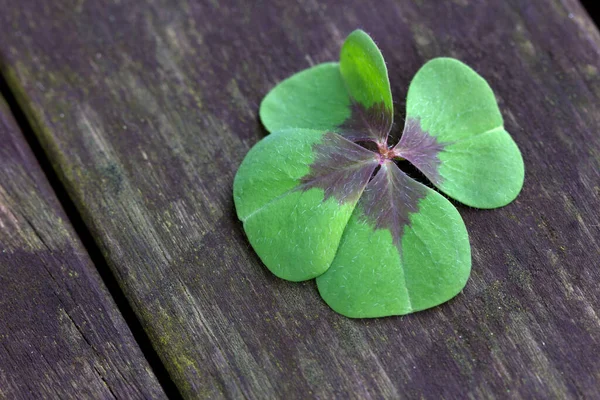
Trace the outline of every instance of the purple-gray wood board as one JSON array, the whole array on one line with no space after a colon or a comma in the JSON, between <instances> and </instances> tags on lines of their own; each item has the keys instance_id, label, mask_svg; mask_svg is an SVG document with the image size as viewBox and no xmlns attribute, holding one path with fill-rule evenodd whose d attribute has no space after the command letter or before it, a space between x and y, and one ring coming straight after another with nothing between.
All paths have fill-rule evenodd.
<instances>
[{"instance_id":1,"label":"purple-gray wood board","mask_svg":"<svg viewBox=\"0 0 600 400\"><path fill-rule=\"evenodd\" d=\"M100 278L96 269L68 221L47 180L3 100L0 97L0 398L11 399L55 398L68 399L95 398L165 398L162 389Z\"/></svg>"},{"instance_id":2,"label":"purple-gray wood board","mask_svg":"<svg viewBox=\"0 0 600 400\"><path fill-rule=\"evenodd\" d=\"M338 4L308 0L247 2L174 0L49 2L0 0L0 66L68 191L176 384L186 397L291 397L309 396L350 398L405 397L444 398L600 396L599 244L600 174L600 34L576 0L346 1ZM386 58L396 107L394 133L402 129L406 91L412 76L425 61L435 56L452 56L467 62L488 80L495 91L508 128L522 150L526 166L525 187L517 200L505 208L487 211L458 206L469 230L473 254L473 274L463 293L445 305L409 316L356 321L336 314L319 298L314 282L292 283L278 279L267 271L248 244L233 208L232 183L236 170L247 151L266 134L256 117L260 100L277 82L310 65L336 59L345 36L358 26L372 34Z\"/></svg>"}]
</instances>

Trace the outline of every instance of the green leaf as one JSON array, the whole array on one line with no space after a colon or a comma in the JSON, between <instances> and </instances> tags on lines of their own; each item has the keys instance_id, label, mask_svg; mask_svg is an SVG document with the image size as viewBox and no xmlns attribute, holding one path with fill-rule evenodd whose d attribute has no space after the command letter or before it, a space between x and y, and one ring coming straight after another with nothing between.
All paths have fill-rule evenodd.
<instances>
[{"instance_id":1,"label":"green leaf","mask_svg":"<svg viewBox=\"0 0 600 400\"><path fill-rule=\"evenodd\" d=\"M448 58L439 58L430 61L420 69L410 85L407 101L407 122L401 139L395 149L398 155L410 161L426 175L435 186L450 196L470 206L481 208L493 208L503 206L513 201L522 188L524 177L524 167L522 157L518 148L503 126L503 121L493 93L487 82L474 71L460 61Z\"/></svg>"},{"instance_id":2,"label":"green leaf","mask_svg":"<svg viewBox=\"0 0 600 400\"><path fill-rule=\"evenodd\" d=\"M234 198L238 217L242 220L250 243L266 266L277 276L294 281L316 278L320 295L337 312L350 317L374 317L405 314L435 306L450 299L462 290L470 275L471 259L468 235L459 213L445 197L408 177L395 164L396 159L403 158L414 164L441 190L468 205L490 208L507 204L518 194L523 183L523 162L516 144L505 130L495 98L487 83L471 69L457 60L437 59L428 63L418 72L410 86L407 102L407 120L400 142L393 149L386 143L392 122L393 104L384 60L371 38L362 31L354 31L346 40L341 50L340 63L321 64L292 76L275 87L262 102L259 115L270 134L253 147L242 163L234 181Z\"/></svg>"},{"instance_id":3,"label":"green leaf","mask_svg":"<svg viewBox=\"0 0 600 400\"><path fill-rule=\"evenodd\" d=\"M370 139L382 143L386 142L388 133L393 123L393 104L387 70L382 54L371 38L363 30L355 30L347 38L342 48L340 56L340 70L353 104L353 113L354 121L346 124L348 128L357 132L352 136L361 140ZM366 135L359 130L364 128L358 122L367 121L369 131Z\"/></svg>"},{"instance_id":4,"label":"green leaf","mask_svg":"<svg viewBox=\"0 0 600 400\"><path fill-rule=\"evenodd\" d=\"M338 131L337 127L342 125L351 116L351 102L340 72L339 63L324 63L300 72L283 81L270 91L261 104L259 113L262 123L269 132L290 128L299 128Z\"/></svg>"},{"instance_id":5,"label":"green leaf","mask_svg":"<svg viewBox=\"0 0 600 400\"><path fill-rule=\"evenodd\" d=\"M370 37L360 29L350 34L342 49L340 63L324 63L300 72L285 80L272 89L260 105L260 117L266 129L270 132L288 128L300 128L331 131L336 132L353 141L366 140L384 143L393 120L393 105L386 67L381 53Z\"/></svg>"},{"instance_id":6,"label":"green leaf","mask_svg":"<svg viewBox=\"0 0 600 400\"><path fill-rule=\"evenodd\" d=\"M375 178L369 183L347 226L332 265L325 273L317 278L319 292L328 305L341 314L351 317L374 317L406 314L435 306L450 299L462 290L469 276L471 264L469 241L466 229L458 212L452 204L441 195L408 177L393 162L387 161L382 167Z\"/></svg>"},{"instance_id":7,"label":"green leaf","mask_svg":"<svg viewBox=\"0 0 600 400\"><path fill-rule=\"evenodd\" d=\"M311 130L291 129L272 133L251 149L238 170L234 183L234 199L238 216L243 222L249 241L266 266L277 276L292 281L300 281L313 278L323 273L330 265L347 222L362 192L378 162L375 154L335 134Z\"/></svg>"}]
</instances>

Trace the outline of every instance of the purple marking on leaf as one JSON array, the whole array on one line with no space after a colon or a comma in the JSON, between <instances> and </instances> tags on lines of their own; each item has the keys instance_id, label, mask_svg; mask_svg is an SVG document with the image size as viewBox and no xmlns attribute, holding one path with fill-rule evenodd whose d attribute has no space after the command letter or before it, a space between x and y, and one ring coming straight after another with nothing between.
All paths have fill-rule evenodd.
<instances>
[{"instance_id":1,"label":"purple marking on leaf","mask_svg":"<svg viewBox=\"0 0 600 400\"><path fill-rule=\"evenodd\" d=\"M427 193L427 189L422 185L412 179L402 172L394 162L386 160L376 175L369 183L363 193L357 206L363 213L364 221L377 229L388 229L391 233L395 245L400 249L404 227L410 223L410 214L417 212L419 202Z\"/></svg>"},{"instance_id":2,"label":"purple marking on leaf","mask_svg":"<svg viewBox=\"0 0 600 400\"><path fill-rule=\"evenodd\" d=\"M310 166L309 174L301 178L301 185L298 189L305 190L313 188L320 188L324 190L324 201L333 196L341 203L357 201L368 182L379 161L378 155L334 133L329 132L324 134L323 139L312 147L316 157Z\"/></svg>"},{"instance_id":3,"label":"purple marking on leaf","mask_svg":"<svg viewBox=\"0 0 600 400\"><path fill-rule=\"evenodd\" d=\"M351 115L346 121L339 126L340 134L351 141L374 141L380 143L385 143L393 121L393 112L386 107L384 102L375 103L368 109L359 103L353 102L351 106Z\"/></svg>"},{"instance_id":4,"label":"purple marking on leaf","mask_svg":"<svg viewBox=\"0 0 600 400\"><path fill-rule=\"evenodd\" d=\"M438 156L445 146L443 143L439 143L436 138L423 130L418 120L411 118L407 118L404 130L399 142L394 149L395 154L409 161L422 172L426 175L431 182L437 185L441 183L442 179L439 173L439 167L441 162Z\"/></svg>"}]
</instances>

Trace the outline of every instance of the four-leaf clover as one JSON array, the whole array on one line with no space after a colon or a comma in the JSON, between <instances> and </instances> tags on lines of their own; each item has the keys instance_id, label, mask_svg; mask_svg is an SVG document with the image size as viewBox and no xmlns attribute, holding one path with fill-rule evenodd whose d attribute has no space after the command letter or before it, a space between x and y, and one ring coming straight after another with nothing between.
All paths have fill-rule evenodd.
<instances>
[{"instance_id":1,"label":"four-leaf clover","mask_svg":"<svg viewBox=\"0 0 600 400\"><path fill-rule=\"evenodd\" d=\"M493 93L486 81L466 65L455 59L437 58L426 63L415 76L408 91L405 127L399 142L392 147L387 141L393 122L393 104L385 62L377 46L365 32L358 30L350 34L343 45L339 63L324 63L298 73L277 85L264 99L260 108L260 118L270 134L254 146L241 164L234 181L234 198L237 212L251 244L265 265L277 276L294 282L316 278L321 297L336 311L348 317L375 317L406 314L435 306L452 298L462 290L470 274L471 258L468 235L460 214L444 196L407 176L396 164L396 160L407 160L422 172L441 192L471 207L492 208L506 205L518 195L524 180L524 167L520 151L506 130Z\"/></svg>"}]
</instances>

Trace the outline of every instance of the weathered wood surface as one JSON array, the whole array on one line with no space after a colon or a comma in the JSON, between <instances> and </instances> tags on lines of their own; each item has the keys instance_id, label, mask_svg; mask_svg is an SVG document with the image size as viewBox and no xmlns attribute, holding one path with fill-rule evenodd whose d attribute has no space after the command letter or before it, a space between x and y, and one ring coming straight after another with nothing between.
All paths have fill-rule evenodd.
<instances>
[{"instance_id":1,"label":"weathered wood surface","mask_svg":"<svg viewBox=\"0 0 600 400\"><path fill-rule=\"evenodd\" d=\"M117 308L103 284L94 266L62 211L60 205L3 100L0 97L0 398L13 399L51 398L71 399L92 398L165 398L160 386Z\"/></svg>"},{"instance_id":2,"label":"weathered wood surface","mask_svg":"<svg viewBox=\"0 0 600 400\"><path fill-rule=\"evenodd\" d=\"M197 2L182 0L45 2L0 0L1 68L35 126L40 139L181 392L188 397L371 397L479 398L486 397L600 397L599 243L600 231L600 36L576 0L420 1L353 1L324 5L311 0L256 2ZM373 35L386 57L397 107L395 119L402 122L405 92L412 76L428 58L445 55L462 59L488 79L497 94L507 125L523 152L527 170L524 191L514 203L500 210L485 211L459 206L471 236L474 272L463 294L444 306L405 317L353 321L335 314L320 300L313 282L298 284L278 280L263 267L248 244L233 209L231 189L235 170L250 147L266 134L257 120L258 102L276 82L314 63L336 59L345 34L360 26Z\"/></svg>"}]
</instances>

